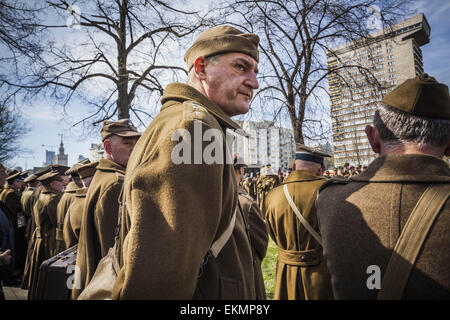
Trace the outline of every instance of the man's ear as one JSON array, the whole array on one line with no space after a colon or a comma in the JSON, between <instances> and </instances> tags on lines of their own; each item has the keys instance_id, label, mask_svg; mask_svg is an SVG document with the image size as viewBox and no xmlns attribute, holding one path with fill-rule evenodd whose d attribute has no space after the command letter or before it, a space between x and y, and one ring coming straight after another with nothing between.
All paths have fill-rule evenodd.
<instances>
[{"instance_id":1,"label":"man's ear","mask_svg":"<svg viewBox=\"0 0 450 320\"><path fill-rule=\"evenodd\" d=\"M193 69L194 67L194 72L199 80L205 80L206 78L206 68L207 62L204 56L198 56L194 63Z\"/></svg>"},{"instance_id":2,"label":"man's ear","mask_svg":"<svg viewBox=\"0 0 450 320\"><path fill-rule=\"evenodd\" d=\"M367 125L365 129L365 132L372 149L374 152L375 153L379 154L380 152L380 137L377 129L376 128L371 126L372 125Z\"/></svg>"},{"instance_id":3,"label":"man's ear","mask_svg":"<svg viewBox=\"0 0 450 320\"><path fill-rule=\"evenodd\" d=\"M107 139L106 140L105 139L103 143L105 151L105 152L109 154L112 152L111 141Z\"/></svg>"}]
</instances>

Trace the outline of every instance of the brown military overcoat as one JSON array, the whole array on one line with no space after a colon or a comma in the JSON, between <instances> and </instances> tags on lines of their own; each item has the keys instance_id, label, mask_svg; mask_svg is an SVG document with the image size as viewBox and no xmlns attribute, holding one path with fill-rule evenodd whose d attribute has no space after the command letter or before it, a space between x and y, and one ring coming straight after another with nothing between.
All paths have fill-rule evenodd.
<instances>
[{"instance_id":1,"label":"brown military overcoat","mask_svg":"<svg viewBox=\"0 0 450 320\"><path fill-rule=\"evenodd\" d=\"M101 258L105 256L110 248L114 246L114 237L117 225L119 205L119 196L122 186L125 172L125 168L111 160L105 159L101 159L98 164L96 172L89 187L86 195L80 232L77 256L75 278L75 283L81 283L81 288L74 287L72 291L72 298L75 300L90 281Z\"/></svg>"},{"instance_id":2,"label":"brown military overcoat","mask_svg":"<svg viewBox=\"0 0 450 320\"><path fill-rule=\"evenodd\" d=\"M73 200L66 213L64 223L63 232L63 236L65 244L65 250L77 244L79 240L79 236L85 201L86 196L88 188L79 188L76 192Z\"/></svg>"},{"instance_id":3,"label":"brown military overcoat","mask_svg":"<svg viewBox=\"0 0 450 320\"><path fill-rule=\"evenodd\" d=\"M332 278L333 288L336 299L375 299L378 293L376 276L383 276L394 247L407 220L418 200L430 183L450 183L450 170L448 165L440 159L431 156L410 154L406 155L392 154L375 159L364 172L357 176L351 177L348 184L335 183L331 179L320 193L317 203L320 228L324 243L324 252ZM446 203L436 220L419 254L418 259L409 278L404 295L404 299L450 299L450 274L449 270L450 260L450 198ZM382 274L375 274L377 266Z\"/></svg>"},{"instance_id":4,"label":"brown military overcoat","mask_svg":"<svg viewBox=\"0 0 450 320\"><path fill-rule=\"evenodd\" d=\"M65 216L67 213L67 211L74 199L75 198L76 190L83 186L77 185L74 181L70 181L66 188L64 192L58 205L57 212L57 218L56 241L56 254L66 249L65 242L63 236L63 232Z\"/></svg>"},{"instance_id":5,"label":"brown military overcoat","mask_svg":"<svg viewBox=\"0 0 450 320\"><path fill-rule=\"evenodd\" d=\"M227 165L224 158L227 151L224 136L226 128L239 129L238 125L227 116L222 109L192 87L177 82L167 85L163 98L161 111L139 139L129 159L124 187L124 196L127 211L122 221L124 227L121 231L121 237L126 234L123 244L122 263L113 294L113 299L256 299L251 248L242 215L238 211L233 233L216 259L210 256L199 279L200 265L214 240L220 237L229 225L238 202L238 193L231 153ZM200 164L176 163L179 153L172 155L182 136L186 139L192 138L192 146L202 153L211 142L211 138L202 139L206 133L218 134L213 140L222 143L216 150L220 156L219 163L207 164L200 158ZM187 148L189 162L194 163L195 150Z\"/></svg>"},{"instance_id":6,"label":"brown military overcoat","mask_svg":"<svg viewBox=\"0 0 450 320\"><path fill-rule=\"evenodd\" d=\"M24 216L27 218L27 224L25 234L25 236L29 242L30 239L32 234L31 228L33 223L32 218L33 205L34 207L35 200L33 196L33 192L35 188L29 187L23 192L22 191L21 200L22 208Z\"/></svg>"},{"instance_id":7,"label":"brown military overcoat","mask_svg":"<svg viewBox=\"0 0 450 320\"><path fill-rule=\"evenodd\" d=\"M9 185L5 186L0 194L0 199L4 204L7 209L6 215L7 214L10 221L13 226L15 233L18 229L18 220L17 222L18 213L22 213L21 194Z\"/></svg>"},{"instance_id":8,"label":"brown military overcoat","mask_svg":"<svg viewBox=\"0 0 450 320\"><path fill-rule=\"evenodd\" d=\"M318 232L318 227L315 203L318 189L326 180L322 177L318 177L305 170L294 170L282 185L278 186L269 193L266 200L266 223L269 234L278 247L277 266L274 299L279 300L308 300L333 299L329 273L322 255L322 249L319 243L301 223L288 203L283 190L283 185L287 185L289 193L298 209L309 224Z\"/></svg>"},{"instance_id":9,"label":"brown military overcoat","mask_svg":"<svg viewBox=\"0 0 450 320\"><path fill-rule=\"evenodd\" d=\"M44 261L55 255L56 216L57 206L62 194L57 193L48 188L43 187L43 189L39 196L39 197L34 206L33 211L36 227L35 231L36 237L34 248L31 256L30 275L28 295L29 299L36 299L36 289L38 280L40 264Z\"/></svg>"},{"instance_id":10,"label":"brown military overcoat","mask_svg":"<svg viewBox=\"0 0 450 320\"><path fill-rule=\"evenodd\" d=\"M246 190L239 186L239 206L245 218L247 225L252 249L255 280L256 299L261 300L266 300L266 292L263 274L261 264L266 255L268 243L268 235L265 223L261 212L257 204L251 196L247 194Z\"/></svg>"},{"instance_id":11,"label":"brown military overcoat","mask_svg":"<svg viewBox=\"0 0 450 320\"><path fill-rule=\"evenodd\" d=\"M28 289L29 282L30 280L30 276L32 257L36 239L35 226L36 228L34 217L34 205L39 197L39 196L43 189L44 186L40 185L33 190L31 195L32 203L30 203L31 207L31 211L30 224L29 230L30 238L28 242L26 257L24 271L22 279L22 284L21 289Z\"/></svg>"}]
</instances>

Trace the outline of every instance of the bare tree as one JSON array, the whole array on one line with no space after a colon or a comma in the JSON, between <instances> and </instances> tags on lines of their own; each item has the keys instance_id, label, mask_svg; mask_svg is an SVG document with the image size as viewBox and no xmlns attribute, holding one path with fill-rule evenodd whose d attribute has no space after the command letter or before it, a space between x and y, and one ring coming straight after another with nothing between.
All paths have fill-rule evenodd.
<instances>
[{"instance_id":1,"label":"bare tree","mask_svg":"<svg viewBox=\"0 0 450 320\"><path fill-rule=\"evenodd\" d=\"M273 110L273 114L276 118L286 112L294 130L294 135L296 143L303 143L307 140L325 140L330 128L321 117L325 110L323 103L324 97L328 97L328 91L326 87L328 73L338 71L339 69L356 67L367 80L379 85L370 69L344 62L338 67L328 69L326 63L326 54L335 47L351 41L370 38L371 27L367 22L372 13L371 9L377 2L373 0L347 1L324 0L228 0L225 10L232 13L233 18L226 22L235 24L259 35L261 39L260 48L263 55L261 66L260 88L253 101L253 105L258 104L260 108ZM405 7L409 0L387 0L382 2L380 18L384 26L390 25L405 14Z\"/></svg>"},{"instance_id":2,"label":"bare tree","mask_svg":"<svg viewBox=\"0 0 450 320\"><path fill-rule=\"evenodd\" d=\"M180 39L194 32L203 25L204 21L197 12L190 12L177 9L167 0L115 0L78 1L75 6L64 0L49 0L41 10L40 21L36 21L36 26L47 32L48 37L43 48L43 53L37 62L30 59L23 62L20 72L14 76L0 79L7 93L6 100L12 99L20 95L29 100L34 99L37 94L49 95L64 106L64 110L75 95L85 103L93 106L91 114L77 123L88 121L94 124L117 115L119 119L130 118L131 113L144 125L141 115L152 116L142 105L142 101L154 101L162 94L164 81L177 79L187 71L169 60L171 46L176 47ZM140 92L144 98L138 103L135 102Z\"/></svg>"},{"instance_id":3,"label":"bare tree","mask_svg":"<svg viewBox=\"0 0 450 320\"><path fill-rule=\"evenodd\" d=\"M22 118L19 113L16 112L3 103L0 103L0 162L4 163L12 158L20 152L19 144L20 140L29 130L29 129L26 123Z\"/></svg>"}]
</instances>

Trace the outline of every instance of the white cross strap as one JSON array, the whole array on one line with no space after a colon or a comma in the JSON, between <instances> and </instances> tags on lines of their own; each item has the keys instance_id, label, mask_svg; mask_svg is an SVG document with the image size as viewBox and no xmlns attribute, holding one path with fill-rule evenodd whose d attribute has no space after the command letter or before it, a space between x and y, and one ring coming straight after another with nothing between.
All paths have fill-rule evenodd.
<instances>
[{"instance_id":1,"label":"white cross strap","mask_svg":"<svg viewBox=\"0 0 450 320\"><path fill-rule=\"evenodd\" d=\"M287 186L287 184L284 184L283 188L285 196L290 206L296 215L298 219L301 223L310 233L317 241L321 246L322 244L322 240L320 236L306 220L296 206L293 201L289 193Z\"/></svg>"}]
</instances>

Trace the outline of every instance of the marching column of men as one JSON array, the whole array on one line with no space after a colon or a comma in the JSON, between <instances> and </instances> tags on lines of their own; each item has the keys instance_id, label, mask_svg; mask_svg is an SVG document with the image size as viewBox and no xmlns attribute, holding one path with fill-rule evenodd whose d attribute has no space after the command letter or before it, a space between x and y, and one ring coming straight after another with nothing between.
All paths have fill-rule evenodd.
<instances>
[{"instance_id":1,"label":"marching column of men","mask_svg":"<svg viewBox=\"0 0 450 320\"><path fill-rule=\"evenodd\" d=\"M390 297L397 299L450 299L450 250L444 250L450 246L450 168L441 158L450 155L450 98L447 86L424 74L407 81L385 96L374 116L374 127L367 125L366 132L373 151L380 156L358 175L328 179L324 177L324 158L331 155L297 143L295 168L283 182L265 166L262 176L242 179L246 165L237 154L230 164L230 152L225 138L227 130L242 130L230 117L247 113L254 90L258 88L259 37L228 26L221 26L205 30L184 55L189 72L187 84L173 83L168 85L161 100L161 112L141 135L128 119L104 122L100 132L107 157L95 163L79 163L70 168L55 165L44 168L25 179L21 172L10 172L0 196L1 245L9 248L19 260L26 256L22 286L29 288L29 299L37 299L36 286L40 263L63 250L78 244L75 279L82 286L72 289L72 299L77 299L93 278L98 265L115 244L118 271L109 299L267 299L261 265L266 255L270 236L278 248L276 271L275 299L370 299ZM202 137L212 132L216 134L215 162L211 164L185 148L196 145L203 157L211 147ZM401 251L404 246L404 231L413 236L415 251ZM378 267L380 280L371 285L368 271ZM18 250L26 248L17 235L28 238L28 253L21 256ZM180 141L200 134L201 143ZM29 186L20 199L18 191L25 181ZM419 238L413 230L416 223L423 234ZM11 232L3 231L4 221L8 222ZM8 251L0 256L3 265Z\"/></svg>"}]
</instances>

